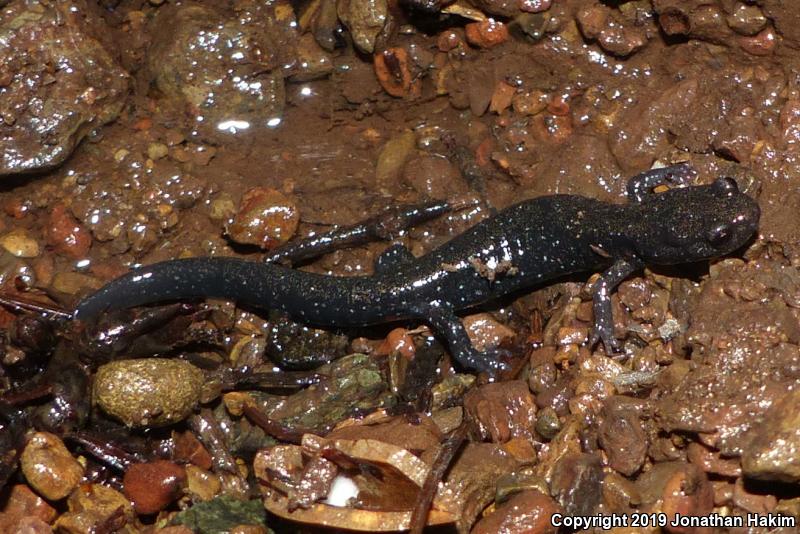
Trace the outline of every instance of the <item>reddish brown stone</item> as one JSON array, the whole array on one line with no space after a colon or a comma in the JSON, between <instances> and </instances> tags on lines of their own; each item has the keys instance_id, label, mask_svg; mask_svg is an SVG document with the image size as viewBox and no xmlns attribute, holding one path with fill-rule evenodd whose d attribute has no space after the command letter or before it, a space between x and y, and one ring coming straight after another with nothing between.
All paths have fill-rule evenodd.
<instances>
[{"instance_id":1,"label":"reddish brown stone","mask_svg":"<svg viewBox=\"0 0 800 534\"><path fill-rule=\"evenodd\" d=\"M85 257L91 247L92 239L90 232L73 217L67 210L64 204L59 203L52 208L49 215L47 230L47 242L56 253L75 259L80 259Z\"/></svg>"},{"instance_id":2,"label":"reddish brown stone","mask_svg":"<svg viewBox=\"0 0 800 534\"><path fill-rule=\"evenodd\" d=\"M182 433L173 432L173 440L175 445L174 454L174 459L180 462L191 463L206 470L212 469L212 458L210 454L200 441L198 440L192 432L187 431Z\"/></svg>"},{"instance_id":3,"label":"reddish brown stone","mask_svg":"<svg viewBox=\"0 0 800 534\"><path fill-rule=\"evenodd\" d=\"M512 534L555 534L558 529L552 525L551 520L552 514L561 513L561 509L553 499L536 490L528 490L516 494L496 508L494 512L481 520L473 527L472 534L493 534L497 533Z\"/></svg>"},{"instance_id":4,"label":"reddish brown stone","mask_svg":"<svg viewBox=\"0 0 800 534\"><path fill-rule=\"evenodd\" d=\"M490 439L494 442L501 443L508 441L513 437L521 437L528 438L532 437L535 421L536 407L534 399L524 381L508 381L506 382L487 384L471 391L465 396L464 403L465 408L477 426L478 432L483 439Z\"/></svg>"},{"instance_id":5,"label":"reddish brown stone","mask_svg":"<svg viewBox=\"0 0 800 534\"><path fill-rule=\"evenodd\" d=\"M161 460L134 465L126 471L123 481L125 494L132 502L136 511L142 514L152 514L160 511L178 497L186 477L184 468L172 462Z\"/></svg>"},{"instance_id":6,"label":"reddish brown stone","mask_svg":"<svg viewBox=\"0 0 800 534\"><path fill-rule=\"evenodd\" d=\"M509 33L506 25L490 18L489 20L467 24L465 28L467 41L474 46L481 48L491 48L507 41L509 37Z\"/></svg>"}]
</instances>

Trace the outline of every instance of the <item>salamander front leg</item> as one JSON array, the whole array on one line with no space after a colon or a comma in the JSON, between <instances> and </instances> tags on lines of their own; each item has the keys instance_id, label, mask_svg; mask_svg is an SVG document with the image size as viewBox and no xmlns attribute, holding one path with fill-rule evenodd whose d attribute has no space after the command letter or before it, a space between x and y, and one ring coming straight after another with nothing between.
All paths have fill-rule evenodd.
<instances>
[{"instance_id":1,"label":"salamander front leg","mask_svg":"<svg viewBox=\"0 0 800 534\"><path fill-rule=\"evenodd\" d=\"M593 299L594 324L589 342L592 348L598 341L602 340L607 353L620 352L619 342L614 336L614 323L611 302L611 292L624 280L634 272L644 267L643 262L637 258L619 259L597 280L592 289Z\"/></svg>"},{"instance_id":2,"label":"salamander front leg","mask_svg":"<svg viewBox=\"0 0 800 534\"><path fill-rule=\"evenodd\" d=\"M628 180L626 191L629 200L633 202L641 202L648 196L654 194L652 191L656 186L663 185L687 185L695 172L689 163L686 162L662 168L652 169L636 175Z\"/></svg>"},{"instance_id":3,"label":"salamander front leg","mask_svg":"<svg viewBox=\"0 0 800 534\"><path fill-rule=\"evenodd\" d=\"M452 355L465 368L494 373L509 369L509 365L502 360L510 355L509 351L497 349L480 352L474 348L461 321L455 314L449 303L435 302L427 306L418 309L414 312L446 341Z\"/></svg>"}]
</instances>

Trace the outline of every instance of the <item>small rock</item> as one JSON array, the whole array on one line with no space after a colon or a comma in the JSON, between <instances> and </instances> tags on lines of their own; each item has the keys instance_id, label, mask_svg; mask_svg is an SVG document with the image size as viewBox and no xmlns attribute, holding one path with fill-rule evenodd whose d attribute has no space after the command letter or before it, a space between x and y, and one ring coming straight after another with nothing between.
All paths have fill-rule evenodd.
<instances>
[{"instance_id":1,"label":"small rock","mask_svg":"<svg viewBox=\"0 0 800 534\"><path fill-rule=\"evenodd\" d=\"M174 448L173 459L183 463L190 463L207 470L212 468L212 458L210 454L207 450L191 431L187 431L182 433L174 432L172 436L174 444Z\"/></svg>"},{"instance_id":2,"label":"small rock","mask_svg":"<svg viewBox=\"0 0 800 534\"><path fill-rule=\"evenodd\" d=\"M444 200L467 192L469 188L458 169L444 157L432 155L424 155L410 160L405 164L403 171L403 181L412 187L415 191L428 198Z\"/></svg>"},{"instance_id":3,"label":"small rock","mask_svg":"<svg viewBox=\"0 0 800 534\"><path fill-rule=\"evenodd\" d=\"M100 367L96 373L93 388L93 398L105 412L119 419L128 426L156 426L167 425L184 419L192 412L200 397L205 379L202 371L189 363L175 359L150 358L123 360L109 363Z\"/></svg>"},{"instance_id":4,"label":"small rock","mask_svg":"<svg viewBox=\"0 0 800 534\"><path fill-rule=\"evenodd\" d=\"M581 344L587 341L588 337L588 328L584 327L576 327L566 326L558 329L556 339L556 343L561 346L575 344Z\"/></svg>"},{"instance_id":5,"label":"small rock","mask_svg":"<svg viewBox=\"0 0 800 534\"><path fill-rule=\"evenodd\" d=\"M129 500L119 492L107 486L100 484L84 484L77 487L67 499L68 511L60 516L53 527L59 532L65 532L69 534L92 534L101 531L101 528L107 528L111 521L119 521L130 524L135 524L135 515Z\"/></svg>"},{"instance_id":6,"label":"small rock","mask_svg":"<svg viewBox=\"0 0 800 534\"><path fill-rule=\"evenodd\" d=\"M333 62L330 54L319 45L312 34L306 33L301 36L298 42L296 50L297 58L297 65L291 77L292 82L299 82L315 80L328 76L333 70Z\"/></svg>"},{"instance_id":7,"label":"small rock","mask_svg":"<svg viewBox=\"0 0 800 534\"><path fill-rule=\"evenodd\" d=\"M10 534L52 534L53 530L51 526L46 522L36 517L22 517L12 525L9 525L14 529L6 531ZM2 514L0 514L0 520L2 520ZM1 529L0 532L4 532Z\"/></svg>"},{"instance_id":8,"label":"small rock","mask_svg":"<svg viewBox=\"0 0 800 534\"><path fill-rule=\"evenodd\" d=\"M238 243L255 245L268 250L288 241L296 232L300 217L296 204L279 191L273 189L255 188L246 192L242 199L239 211L226 231L230 238Z\"/></svg>"},{"instance_id":9,"label":"small rock","mask_svg":"<svg viewBox=\"0 0 800 534\"><path fill-rule=\"evenodd\" d=\"M26 230L20 229L15 229L0 238L0 244L10 253L16 257L23 258L33 258L38 257L41 251L38 243Z\"/></svg>"},{"instance_id":10,"label":"small rock","mask_svg":"<svg viewBox=\"0 0 800 534\"><path fill-rule=\"evenodd\" d=\"M34 172L53 168L65 161L84 137L117 117L126 102L129 76L93 35L102 22L102 16L82 3L23 3L2 1L3 11L0 15L0 32L3 36L0 101L0 124L5 123L0 134L0 176Z\"/></svg>"},{"instance_id":11,"label":"small rock","mask_svg":"<svg viewBox=\"0 0 800 534\"><path fill-rule=\"evenodd\" d=\"M625 57L642 48L647 42L647 35L644 29L640 27L633 21L628 21L619 16L617 10L613 10L599 2L590 2L577 12L576 18L581 32L587 39L596 40L603 50L620 57Z\"/></svg>"},{"instance_id":12,"label":"small rock","mask_svg":"<svg viewBox=\"0 0 800 534\"><path fill-rule=\"evenodd\" d=\"M338 0L336 4L339 18L350 32L354 43L361 51L372 54L375 49L375 42L385 25L389 16L387 0Z\"/></svg>"},{"instance_id":13,"label":"small rock","mask_svg":"<svg viewBox=\"0 0 800 534\"><path fill-rule=\"evenodd\" d=\"M464 408L476 424L479 435L485 440L490 439L496 443L503 443L514 437L532 438L535 423L536 409L535 401L524 381L507 381L507 382L487 384L472 390L464 397Z\"/></svg>"},{"instance_id":14,"label":"small rock","mask_svg":"<svg viewBox=\"0 0 800 534\"><path fill-rule=\"evenodd\" d=\"M648 440L639 416L634 408L615 401L618 397L612 397L606 401L604 416L599 428L599 443L608 456L609 466L626 476L630 476L639 471L644 463L648 447Z\"/></svg>"},{"instance_id":15,"label":"small rock","mask_svg":"<svg viewBox=\"0 0 800 534\"><path fill-rule=\"evenodd\" d=\"M553 408L548 406L538 412L535 428L537 433L546 439L549 440L554 438L562 428L562 424L558 415Z\"/></svg>"},{"instance_id":16,"label":"small rock","mask_svg":"<svg viewBox=\"0 0 800 534\"><path fill-rule=\"evenodd\" d=\"M516 90L514 87L500 80L496 85L490 101L489 110L494 113L500 114L505 110L510 107Z\"/></svg>"},{"instance_id":17,"label":"small rock","mask_svg":"<svg viewBox=\"0 0 800 534\"><path fill-rule=\"evenodd\" d=\"M538 114L545 110L548 102L547 95L540 91L535 90L522 93L516 93L512 99L512 105L515 112L533 116Z\"/></svg>"},{"instance_id":18,"label":"small rock","mask_svg":"<svg viewBox=\"0 0 800 534\"><path fill-rule=\"evenodd\" d=\"M212 499L220 493L222 489L222 485L219 476L209 471L193 465L188 465L186 468L186 483L188 492L194 501L208 501Z\"/></svg>"},{"instance_id":19,"label":"small rock","mask_svg":"<svg viewBox=\"0 0 800 534\"><path fill-rule=\"evenodd\" d=\"M226 220L235 216L236 212L236 205L232 198L228 195L223 193L217 198L212 201L211 200L209 217L214 220Z\"/></svg>"},{"instance_id":20,"label":"small rock","mask_svg":"<svg viewBox=\"0 0 800 534\"><path fill-rule=\"evenodd\" d=\"M467 24L465 28L467 41L474 46L481 48L491 48L500 44L508 40L509 34L507 26L501 22L490 19L484 21L471 23Z\"/></svg>"},{"instance_id":21,"label":"small rock","mask_svg":"<svg viewBox=\"0 0 800 534\"><path fill-rule=\"evenodd\" d=\"M537 13L548 10L552 4L552 0L518 0L519 9L523 11L533 13Z\"/></svg>"},{"instance_id":22,"label":"small rock","mask_svg":"<svg viewBox=\"0 0 800 534\"><path fill-rule=\"evenodd\" d=\"M476 350L481 351L497 348L502 342L515 336L514 330L496 320L490 313L479 313L463 317L463 323L472 344Z\"/></svg>"},{"instance_id":23,"label":"small rock","mask_svg":"<svg viewBox=\"0 0 800 534\"><path fill-rule=\"evenodd\" d=\"M460 34L456 30L448 29L440 33L437 39L437 48L442 52L447 52L455 49L458 47L463 45L463 40Z\"/></svg>"},{"instance_id":24,"label":"small rock","mask_svg":"<svg viewBox=\"0 0 800 534\"><path fill-rule=\"evenodd\" d=\"M503 503L496 506L494 512L480 520L471 530L472 534L554 534L559 530L551 524L552 514L561 513L561 508L550 497L536 490L528 490L517 493Z\"/></svg>"},{"instance_id":25,"label":"small rock","mask_svg":"<svg viewBox=\"0 0 800 534\"><path fill-rule=\"evenodd\" d=\"M707 515L713 510L713 488L706 476L699 468L693 465L681 462L665 462L654 464L653 468L640 476L636 483L637 489L641 495L640 501L643 507L647 505L661 504L660 508L667 516L667 522L671 524L677 514L684 516L698 516ZM668 526L665 531L676 534L687 532L681 527L672 528Z\"/></svg>"},{"instance_id":26,"label":"small rock","mask_svg":"<svg viewBox=\"0 0 800 534\"><path fill-rule=\"evenodd\" d=\"M375 350L374 355L389 355L396 352L408 360L413 360L416 353L416 349L413 338L408 334L408 330L403 328L396 328L389 332L384 340Z\"/></svg>"},{"instance_id":27,"label":"small rock","mask_svg":"<svg viewBox=\"0 0 800 534\"><path fill-rule=\"evenodd\" d=\"M769 27L753 36L741 36L738 40L740 47L746 52L755 56L766 56L772 54L778 38L773 28Z\"/></svg>"},{"instance_id":28,"label":"small rock","mask_svg":"<svg viewBox=\"0 0 800 534\"><path fill-rule=\"evenodd\" d=\"M85 257L92 244L92 238L90 232L71 215L64 204L60 203L52 207L49 217L46 237L47 243L57 253L73 259L81 259Z\"/></svg>"},{"instance_id":29,"label":"small rock","mask_svg":"<svg viewBox=\"0 0 800 534\"><path fill-rule=\"evenodd\" d=\"M757 5L750 5L743 3L737 3L733 9L733 12L726 17L726 21L729 27L741 35L746 35L751 36L756 34L766 27L768 20L761 10Z\"/></svg>"},{"instance_id":30,"label":"small rock","mask_svg":"<svg viewBox=\"0 0 800 534\"><path fill-rule=\"evenodd\" d=\"M162 510L179 496L186 479L186 473L183 467L165 460L158 460L151 462L132 465L125 473L123 481L124 493L132 502L136 512L143 514L152 514Z\"/></svg>"},{"instance_id":31,"label":"small rock","mask_svg":"<svg viewBox=\"0 0 800 534\"><path fill-rule=\"evenodd\" d=\"M416 137L413 131L409 130L405 130L395 135L384 143L378 156L375 173L377 184L382 187L386 187L395 184L401 173L404 165L413 155L416 149Z\"/></svg>"},{"instance_id":32,"label":"small rock","mask_svg":"<svg viewBox=\"0 0 800 534\"><path fill-rule=\"evenodd\" d=\"M103 283L95 277L81 273L69 272L57 272L53 278L51 286L54 291L69 295L76 295L84 291L91 290L96 290L102 287Z\"/></svg>"},{"instance_id":33,"label":"small rock","mask_svg":"<svg viewBox=\"0 0 800 534\"><path fill-rule=\"evenodd\" d=\"M553 470L550 487L552 496L564 507L566 513L572 515L589 515L596 509L601 497L601 484L604 475L601 461L598 455L579 453L570 453L560 457Z\"/></svg>"},{"instance_id":34,"label":"small rock","mask_svg":"<svg viewBox=\"0 0 800 534\"><path fill-rule=\"evenodd\" d=\"M742 471L739 459L731 458L722 458L718 451L713 451L698 443L690 443L686 450L689 462L701 468L704 472L719 475L733 479L741 477Z\"/></svg>"},{"instance_id":35,"label":"small rock","mask_svg":"<svg viewBox=\"0 0 800 534\"><path fill-rule=\"evenodd\" d=\"M84 469L70 453L60 439L55 435L44 432L39 432L32 435L25 446L20 459L21 469L28 483L40 494L50 500L58 500L68 496L78 484L83 476Z\"/></svg>"},{"instance_id":36,"label":"small rock","mask_svg":"<svg viewBox=\"0 0 800 534\"><path fill-rule=\"evenodd\" d=\"M17 525L23 518L34 519L42 522L46 524L52 522L56 516L56 510L43 499L37 495L25 484L16 484L11 489L5 502L0 509L0 534L16 534L16 531L8 528Z\"/></svg>"},{"instance_id":37,"label":"small rock","mask_svg":"<svg viewBox=\"0 0 800 534\"><path fill-rule=\"evenodd\" d=\"M413 98L421 95L421 84L419 78L413 74L408 53L403 47L392 47L375 54L373 64L376 76L382 87L389 95L400 98Z\"/></svg>"},{"instance_id":38,"label":"small rock","mask_svg":"<svg viewBox=\"0 0 800 534\"><path fill-rule=\"evenodd\" d=\"M204 139L221 141L241 130L267 124L281 117L285 104L284 76L281 67L288 58L290 47L278 43L286 38L280 23L274 15L275 6L260 3L241 4L238 16L230 14L214 4L203 6L170 2L166 7L158 9L149 29L152 37L147 53L147 71L163 97L162 104L176 109L189 110L196 119L195 126L198 134ZM186 156L194 160L189 151ZM175 147L175 154L182 152Z\"/></svg>"},{"instance_id":39,"label":"small rock","mask_svg":"<svg viewBox=\"0 0 800 534\"><path fill-rule=\"evenodd\" d=\"M748 477L764 480L788 482L795 483L800 481L800 457L797 453L800 448L800 390L795 390L787 395L767 411L763 421L751 430L752 440L744 449L742 456L743 473Z\"/></svg>"},{"instance_id":40,"label":"small rock","mask_svg":"<svg viewBox=\"0 0 800 534\"><path fill-rule=\"evenodd\" d=\"M167 156L169 152L169 148L165 144L161 143L152 143L147 147L147 152L148 158L153 160L157 160Z\"/></svg>"}]
</instances>

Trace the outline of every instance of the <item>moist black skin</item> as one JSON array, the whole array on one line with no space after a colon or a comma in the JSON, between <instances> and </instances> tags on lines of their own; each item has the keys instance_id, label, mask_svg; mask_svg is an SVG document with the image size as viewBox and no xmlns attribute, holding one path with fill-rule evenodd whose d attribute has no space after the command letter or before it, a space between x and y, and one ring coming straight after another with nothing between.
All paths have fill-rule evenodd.
<instances>
[{"instance_id":1,"label":"moist black skin","mask_svg":"<svg viewBox=\"0 0 800 534\"><path fill-rule=\"evenodd\" d=\"M73 317L86 321L108 311L163 301L203 297L223 298L254 307L279 309L301 320L320 326L353 327L404 319L421 319L446 340L453 355L464 367L481 371L495 371L505 367L497 352L476 352L455 312L567 275L580 272L605 271L593 288L595 325L590 343L602 340L607 350L618 350L618 341L614 338L610 293L625 278L646 264L667 265L702 261L730 254L747 243L757 230L760 212L755 200L740 192L732 178L720 178L710 185L677 188L654 194L651 188L660 183L683 180L693 172L684 164L639 174L628 182L628 204L612 204L574 195L555 195L536 198L511 206L422 257L416 259L403 246L392 246L379 258L373 276L339 277L310 273L276 265L223 257L179 259L153 264L119 277L79 303Z\"/></svg>"}]
</instances>

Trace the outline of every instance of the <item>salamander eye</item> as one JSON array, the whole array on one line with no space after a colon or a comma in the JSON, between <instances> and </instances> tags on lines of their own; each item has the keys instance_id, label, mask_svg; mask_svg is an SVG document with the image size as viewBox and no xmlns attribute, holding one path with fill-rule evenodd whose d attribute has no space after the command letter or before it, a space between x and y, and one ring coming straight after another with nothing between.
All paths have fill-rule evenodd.
<instances>
[{"instance_id":1,"label":"salamander eye","mask_svg":"<svg viewBox=\"0 0 800 534\"><path fill-rule=\"evenodd\" d=\"M720 224L712 229L709 233L707 237L708 242L713 246L718 247L723 245L729 241L732 235L732 230L729 224Z\"/></svg>"},{"instance_id":2,"label":"salamander eye","mask_svg":"<svg viewBox=\"0 0 800 534\"><path fill-rule=\"evenodd\" d=\"M738 192L738 186L736 182L733 178L727 177L721 177L716 179L714 183L714 187L721 192L731 193L732 192Z\"/></svg>"}]
</instances>

